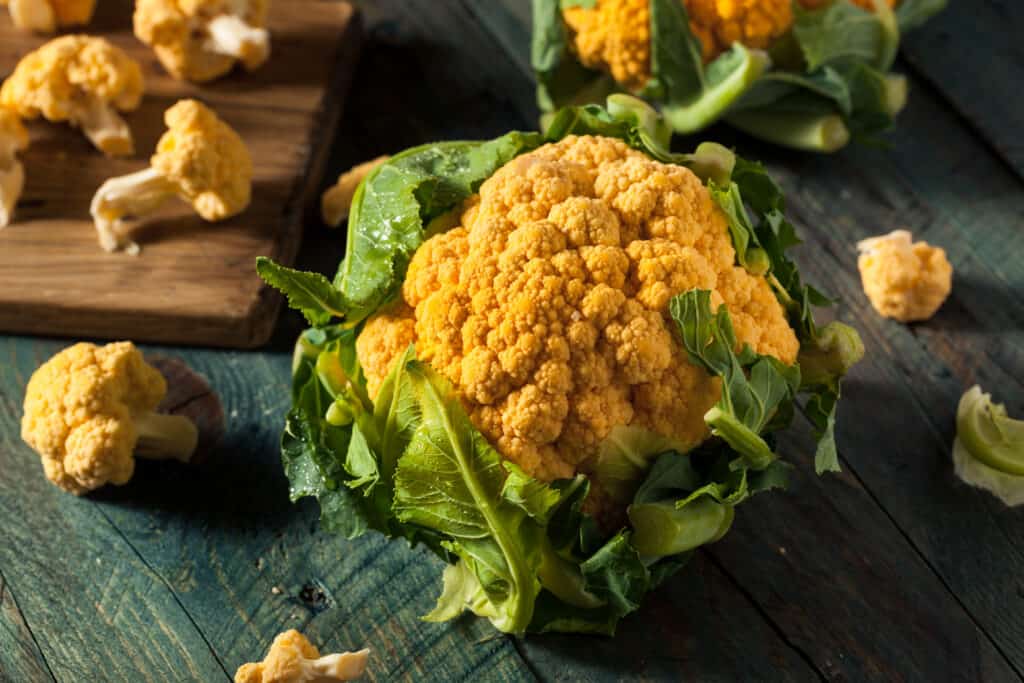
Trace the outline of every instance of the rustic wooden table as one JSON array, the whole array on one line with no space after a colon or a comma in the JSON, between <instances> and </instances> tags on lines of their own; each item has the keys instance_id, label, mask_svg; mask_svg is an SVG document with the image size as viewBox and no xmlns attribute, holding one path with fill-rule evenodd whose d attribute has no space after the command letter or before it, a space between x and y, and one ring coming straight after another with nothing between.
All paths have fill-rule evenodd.
<instances>
[{"instance_id":1,"label":"rustic wooden table","mask_svg":"<svg viewBox=\"0 0 1024 683\"><path fill-rule=\"evenodd\" d=\"M296 626L328 649L372 647L369 680L969 680L1019 680L1024 669L1024 559L1024 515L955 480L950 462L956 402L964 389L977 382L1024 415L1024 147L1021 143L1024 10L1005 0L954 0L947 12L908 39L899 68L910 76L912 99L887 147L854 147L827 159L772 149L720 128L708 134L768 162L785 186L807 245L798 256L809 277L844 299L836 315L861 329L869 354L850 379L837 430L844 470L839 476L798 476L790 491L759 497L743 507L731 534L706 550L623 624L615 640L578 637L502 638L480 619L429 625L418 618L431 608L439 586L439 563L425 552L370 536L348 543L318 530L315 504L291 505L278 460L277 438L288 400L290 345L302 324L293 313L283 316L271 347L254 353L188 349L147 349L180 355L212 381L224 400L229 429L211 462L197 468L142 465L130 485L78 499L45 482L37 458L17 436L24 385L32 371L67 340L0 337L0 679L12 681L215 681L228 679L240 663L260 656L275 633ZM487 137L536 121L528 56L527 0L374 0L363 7L369 34L333 159L334 172L364 159L433 139ZM946 248L956 270L953 296L931 322L906 327L873 314L859 288L854 242L902 226ZM306 233L305 266L331 272L340 257L341 239L311 220ZM787 453L809 453L810 433L800 429L783 445Z\"/></svg>"}]
</instances>

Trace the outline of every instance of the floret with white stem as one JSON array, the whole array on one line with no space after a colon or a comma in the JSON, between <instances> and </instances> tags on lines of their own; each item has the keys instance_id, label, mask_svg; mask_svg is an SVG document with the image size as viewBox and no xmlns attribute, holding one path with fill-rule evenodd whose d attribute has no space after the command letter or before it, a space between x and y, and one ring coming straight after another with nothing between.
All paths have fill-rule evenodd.
<instances>
[{"instance_id":1,"label":"floret with white stem","mask_svg":"<svg viewBox=\"0 0 1024 683\"><path fill-rule=\"evenodd\" d=\"M34 119L41 116L52 122L67 122L81 129L95 146L109 156L124 156L133 154L134 146L131 130L117 111L132 111L139 106L144 90L144 82L140 66L122 50L104 39L81 35L68 35L53 40L22 58L13 72L0 89L0 106L10 109L23 119Z\"/></svg>"},{"instance_id":2,"label":"floret with white stem","mask_svg":"<svg viewBox=\"0 0 1024 683\"><path fill-rule=\"evenodd\" d=\"M135 35L144 43L152 47L163 66L175 78L197 82L213 80L229 72L239 62L248 70L254 70L266 62L270 54L270 37L266 27L268 0L138 0L133 19Z\"/></svg>"},{"instance_id":3,"label":"floret with white stem","mask_svg":"<svg viewBox=\"0 0 1024 683\"><path fill-rule=\"evenodd\" d=\"M91 211L100 244L107 252L123 249L129 253L138 253L139 247L124 236L124 220L128 217L142 217L154 212L170 199L178 197L189 203L203 219L212 222L223 220L239 213L248 206L251 196L252 162L245 144L235 131L204 105L194 100L183 100L168 109L164 117L168 129L159 141L149 168L135 173L110 179L101 186L93 198Z\"/></svg>"}]
</instances>

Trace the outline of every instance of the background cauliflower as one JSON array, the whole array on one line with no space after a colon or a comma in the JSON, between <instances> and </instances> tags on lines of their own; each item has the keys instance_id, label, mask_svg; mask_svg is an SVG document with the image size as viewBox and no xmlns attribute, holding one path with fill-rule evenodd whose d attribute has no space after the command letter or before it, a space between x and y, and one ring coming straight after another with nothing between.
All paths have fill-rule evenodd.
<instances>
[{"instance_id":1,"label":"background cauliflower","mask_svg":"<svg viewBox=\"0 0 1024 683\"><path fill-rule=\"evenodd\" d=\"M688 361L666 307L671 296L692 289L711 289L713 305L726 304L740 342L791 365L800 345L767 281L738 267L726 219L699 178L684 167L657 162L617 140L592 136L570 137L514 159L486 181L464 211L460 226L423 243L410 263L399 304L369 319L356 344L371 394L375 394L397 355L414 342L418 358L428 361L455 385L475 425L503 454L536 478L547 481L587 469L601 442L615 426L638 425L684 443L696 444L708 436L702 416L719 398L719 381Z\"/></svg>"},{"instance_id":2,"label":"background cauliflower","mask_svg":"<svg viewBox=\"0 0 1024 683\"><path fill-rule=\"evenodd\" d=\"M0 91L0 105L10 109L26 120L41 116L52 122L66 121L80 128L98 149L111 156L131 155L134 148L131 130L117 112L135 110L139 105L145 88L140 65L119 48L104 39L82 35L70 35L54 39L21 59L12 75L6 79Z\"/></svg>"},{"instance_id":3,"label":"background cauliflower","mask_svg":"<svg viewBox=\"0 0 1024 683\"><path fill-rule=\"evenodd\" d=\"M175 78L204 83L224 75L240 62L249 70L254 70L266 61L270 53L269 33L265 30L269 0L137 0L133 19L135 36L142 42L152 47L164 68Z\"/></svg>"},{"instance_id":4,"label":"background cauliflower","mask_svg":"<svg viewBox=\"0 0 1024 683\"><path fill-rule=\"evenodd\" d=\"M858 263L864 290L876 311L883 316L904 322L925 320L932 317L948 296L952 287L952 268L943 249L921 241L914 243L911 233L906 230L896 230L886 235L863 240L856 245L861 253Z\"/></svg>"}]
</instances>

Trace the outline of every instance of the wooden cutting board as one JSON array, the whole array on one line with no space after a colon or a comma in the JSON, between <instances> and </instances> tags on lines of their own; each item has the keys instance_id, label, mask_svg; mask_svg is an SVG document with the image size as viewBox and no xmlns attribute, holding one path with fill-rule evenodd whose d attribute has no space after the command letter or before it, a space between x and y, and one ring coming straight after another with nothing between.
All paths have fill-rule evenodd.
<instances>
[{"instance_id":1,"label":"wooden cutting board","mask_svg":"<svg viewBox=\"0 0 1024 683\"><path fill-rule=\"evenodd\" d=\"M271 61L252 74L239 68L223 79L202 86L175 81L166 74L151 51L131 34L131 0L103 0L88 33L105 36L141 62L148 90L140 109L125 116L135 134L135 157L110 161L93 148L82 134L66 125L39 121L29 123L32 145L22 156L28 179L12 225L0 231L0 330L8 332L236 347L255 347L267 341L282 301L255 276L254 261L261 254L290 265L299 249L304 212L312 208L357 56L361 36L359 17L350 4L329 0L278 0L270 5ZM106 253L99 248L88 210L92 195L105 179L143 169L164 127L161 115L175 100L194 97L213 107L247 142L255 165L252 205L243 214L222 223L204 223L182 202L175 201L145 221L133 224L131 238L143 248L139 256ZM47 39L15 30L4 7L0 7L0 78L9 75L19 58Z\"/></svg>"}]
</instances>

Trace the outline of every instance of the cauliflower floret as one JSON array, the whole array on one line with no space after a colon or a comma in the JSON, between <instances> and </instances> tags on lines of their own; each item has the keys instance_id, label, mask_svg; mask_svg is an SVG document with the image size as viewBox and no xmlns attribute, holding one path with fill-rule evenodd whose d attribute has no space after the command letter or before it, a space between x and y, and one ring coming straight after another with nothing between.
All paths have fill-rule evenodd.
<instances>
[{"instance_id":1,"label":"cauliflower floret","mask_svg":"<svg viewBox=\"0 0 1024 683\"><path fill-rule=\"evenodd\" d=\"M27 148L29 141L28 134L17 115L9 110L0 107L0 230L8 225L24 186L25 175L23 166L15 154Z\"/></svg>"},{"instance_id":2,"label":"cauliflower floret","mask_svg":"<svg viewBox=\"0 0 1024 683\"><path fill-rule=\"evenodd\" d=\"M97 0L0 0L0 5L7 4L14 24L19 28L42 33L54 33L58 27L65 27L88 24L92 17Z\"/></svg>"},{"instance_id":3,"label":"cauliflower floret","mask_svg":"<svg viewBox=\"0 0 1024 683\"><path fill-rule=\"evenodd\" d=\"M648 0L599 0L591 10L581 7L566 8L563 12L563 18L573 35L573 45L582 64L590 68L609 72L616 81L628 90L637 91L644 87L650 78L650 16Z\"/></svg>"},{"instance_id":4,"label":"cauliflower floret","mask_svg":"<svg viewBox=\"0 0 1024 683\"><path fill-rule=\"evenodd\" d=\"M388 155L384 155L358 165L341 174L335 184L322 194L321 207L323 220L329 227L337 227L348 217L354 195L359 185L368 174L389 159Z\"/></svg>"},{"instance_id":5,"label":"cauliflower floret","mask_svg":"<svg viewBox=\"0 0 1024 683\"><path fill-rule=\"evenodd\" d=\"M263 662L243 664L235 673L234 683L329 683L333 681L350 681L358 679L365 672L369 651L365 649L355 652L346 652L321 656L319 651L301 632L291 629L278 635L274 640Z\"/></svg>"},{"instance_id":6,"label":"cauliflower floret","mask_svg":"<svg viewBox=\"0 0 1024 683\"><path fill-rule=\"evenodd\" d=\"M268 59L270 52L269 34L265 27L269 0L137 0L133 19L135 35L144 43L152 47L163 66L175 78L197 82L204 82L215 79L227 73L239 62L252 72Z\"/></svg>"},{"instance_id":7,"label":"cauliflower floret","mask_svg":"<svg viewBox=\"0 0 1024 683\"><path fill-rule=\"evenodd\" d=\"M140 66L122 50L103 39L81 35L69 35L52 40L24 57L0 90L0 107L10 108L22 118L35 119L41 115L49 121L58 122L67 121L80 128L97 148L111 156L131 155L134 149L131 131L117 111L132 111L138 107L144 90L144 82Z\"/></svg>"},{"instance_id":8,"label":"cauliflower floret","mask_svg":"<svg viewBox=\"0 0 1024 683\"><path fill-rule=\"evenodd\" d=\"M634 92L643 88L650 79L650 23L649 0L598 0L592 8L570 7L563 10L563 18L571 34L572 45L581 63L589 68L608 72L622 87ZM691 31L700 43L704 60L709 62L736 42L750 48L765 49L787 32L793 23L792 0L682 0L689 18ZM803 7L811 9L824 5L828 0L798 0ZM868 10L874 10L875 0L852 0L856 4ZM887 0L891 8L896 0Z\"/></svg>"},{"instance_id":9,"label":"cauliflower floret","mask_svg":"<svg viewBox=\"0 0 1024 683\"><path fill-rule=\"evenodd\" d=\"M952 287L952 267L943 249L931 246L924 241L913 243L911 232L904 230L897 230L885 235L864 240L856 244L860 254L858 261L864 291L879 314L903 322L927 320L932 317L948 296Z\"/></svg>"},{"instance_id":10,"label":"cauliflower floret","mask_svg":"<svg viewBox=\"0 0 1024 683\"><path fill-rule=\"evenodd\" d=\"M190 203L198 214L206 221L220 221L242 212L250 202L253 167L249 152L238 134L205 106L194 100L182 100L167 110L163 116L168 129L159 140L149 168L136 173L108 180L98 190L92 201L91 210L101 246L108 252L123 248L132 253L138 253L139 248L122 235L125 216L140 216L153 212L168 200L177 196Z\"/></svg>"},{"instance_id":11,"label":"cauliflower floret","mask_svg":"<svg viewBox=\"0 0 1024 683\"><path fill-rule=\"evenodd\" d=\"M691 30L701 43L703 58L708 61L729 48L735 41L747 47L761 49L766 48L789 29L793 21L791 0L685 0Z\"/></svg>"},{"instance_id":12,"label":"cauliflower floret","mask_svg":"<svg viewBox=\"0 0 1024 683\"><path fill-rule=\"evenodd\" d=\"M514 159L491 176L464 208L460 226L430 238L415 252L407 271L399 304L370 318L357 342L357 352L373 396L397 355L414 342L417 355L453 382L474 424L502 454L536 478L549 480L587 471L602 442L614 427L635 424L685 444L696 444L709 436L702 416L720 396L720 382L689 361L667 308L670 297L696 288L711 289L713 305L725 304L734 319L738 342L792 364L800 345L767 281L737 266L726 219L699 178L683 167L656 162L617 139L572 136Z\"/></svg>"},{"instance_id":13,"label":"cauliflower floret","mask_svg":"<svg viewBox=\"0 0 1024 683\"><path fill-rule=\"evenodd\" d=\"M78 343L61 351L36 370L27 384L21 431L22 439L41 455L45 474L53 484L78 496L109 483L121 485L130 480L134 471L133 454L150 459L175 459L185 462L190 461L198 442L198 429L186 417L154 413L166 393L167 385L162 375L147 363L132 342L117 342L101 347L87 343Z\"/></svg>"}]
</instances>

